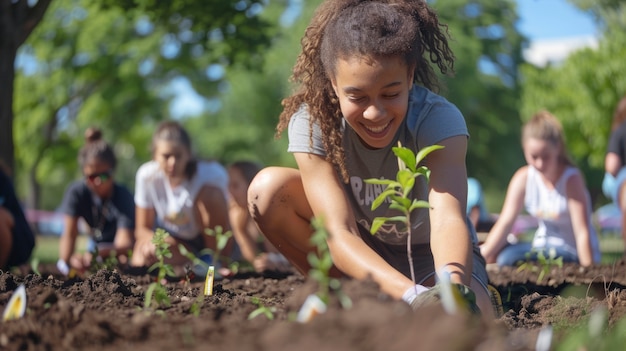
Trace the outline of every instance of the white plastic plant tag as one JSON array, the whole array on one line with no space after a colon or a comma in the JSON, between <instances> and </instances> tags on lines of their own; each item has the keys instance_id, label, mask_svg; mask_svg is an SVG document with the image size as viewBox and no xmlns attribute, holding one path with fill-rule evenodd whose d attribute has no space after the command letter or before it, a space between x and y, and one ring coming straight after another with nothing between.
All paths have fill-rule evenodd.
<instances>
[{"instance_id":1,"label":"white plastic plant tag","mask_svg":"<svg viewBox=\"0 0 626 351\"><path fill-rule=\"evenodd\" d=\"M439 279L439 283L441 288L441 302L443 306L445 311L450 314L455 314L458 309L458 304L457 299L451 285L450 274L447 270L441 269L438 275Z\"/></svg>"},{"instance_id":2,"label":"white plastic plant tag","mask_svg":"<svg viewBox=\"0 0 626 351\"><path fill-rule=\"evenodd\" d=\"M317 315L325 312L327 308L326 304L315 294L310 294L307 298L301 307L297 315L297 321L303 323L308 322Z\"/></svg>"},{"instance_id":3,"label":"white plastic plant tag","mask_svg":"<svg viewBox=\"0 0 626 351\"><path fill-rule=\"evenodd\" d=\"M3 321L5 321L22 318L26 310L26 293L25 286L22 284L15 290L8 303L4 310L3 317Z\"/></svg>"},{"instance_id":4,"label":"white plastic plant tag","mask_svg":"<svg viewBox=\"0 0 626 351\"><path fill-rule=\"evenodd\" d=\"M205 296L211 296L213 293L213 288L215 273L215 267L210 265L207 271L205 282L204 293Z\"/></svg>"}]
</instances>

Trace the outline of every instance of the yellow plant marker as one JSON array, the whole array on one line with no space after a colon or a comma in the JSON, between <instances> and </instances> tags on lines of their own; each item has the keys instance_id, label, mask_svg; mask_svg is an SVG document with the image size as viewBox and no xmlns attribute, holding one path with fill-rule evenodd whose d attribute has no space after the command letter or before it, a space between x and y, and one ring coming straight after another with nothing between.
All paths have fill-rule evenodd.
<instances>
[{"instance_id":1,"label":"yellow plant marker","mask_svg":"<svg viewBox=\"0 0 626 351\"><path fill-rule=\"evenodd\" d=\"M214 266L209 266L206 277L205 281L204 294L206 296L211 296L213 293L213 284L214 280L215 270Z\"/></svg>"},{"instance_id":2,"label":"yellow plant marker","mask_svg":"<svg viewBox=\"0 0 626 351\"><path fill-rule=\"evenodd\" d=\"M15 290L8 303L4 310L3 317L3 321L6 321L20 318L24 315L26 308L26 293L24 285L22 284Z\"/></svg>"}]
</instances>

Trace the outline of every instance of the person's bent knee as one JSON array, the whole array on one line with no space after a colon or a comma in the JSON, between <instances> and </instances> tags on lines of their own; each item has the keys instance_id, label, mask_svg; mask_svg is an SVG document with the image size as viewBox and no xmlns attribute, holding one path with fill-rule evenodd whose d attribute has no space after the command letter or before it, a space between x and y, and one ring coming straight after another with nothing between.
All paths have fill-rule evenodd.
<instances>
[{"instance_id":1,"label":"person's bent knee","mask_svg":"<svg viewBox=\"0 0 626 351\"><path fill-rule=\"evenodd\" d=\"M271 193L271 189L275 189L277 185L282 184L284 176L283 175L286 169L281 167L267 167L258 172L251 182L248 189L248 200L250 200L256 196L266 193L269 190Z\"/></svg>"}]
</instances>

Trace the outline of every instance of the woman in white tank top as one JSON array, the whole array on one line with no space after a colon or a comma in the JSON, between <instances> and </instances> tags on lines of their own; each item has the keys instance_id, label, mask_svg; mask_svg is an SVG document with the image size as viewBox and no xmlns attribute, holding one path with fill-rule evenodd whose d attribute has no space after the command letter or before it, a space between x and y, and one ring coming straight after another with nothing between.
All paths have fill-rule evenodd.
<instances>
[{"instance_id":1,"label":"woman in white tank top","mask_svg":"<svg viewBox=\"0 0 626 351\"><path fill-rule=\"evenodd\" d=\"M566 152L561 124L550 112L541 111L525 124L522 130L522 145L527 165L520 168L514 175L510 181L501 214L481 247L481 252L488 263L496 263L501 266L514 265L522 261L537 259L537 254L542 251L545 257L562 257L564 262L574 262L587 266L600 261L600 254L596 232L591 219L591 200L581 172L573 165ZM507 238L516 219L522 209L522 205L529 214L537 219L539 225L532 242L509 245Z\"/></svg>"}]
</instances>

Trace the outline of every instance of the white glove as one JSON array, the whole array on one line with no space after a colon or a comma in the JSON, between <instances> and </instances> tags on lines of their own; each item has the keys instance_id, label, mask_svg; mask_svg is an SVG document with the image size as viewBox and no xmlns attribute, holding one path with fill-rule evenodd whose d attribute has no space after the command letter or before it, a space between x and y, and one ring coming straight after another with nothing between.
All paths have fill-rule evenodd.
<instances>
[{"instance_id":1,"label":"white glove","mask_svg":"<svg viewBox=\"0 0 626 351\"><path fill-rule=\"evenodd\" d=\"M412 305L411 304L419 294L429 290L429 288L419 284L414 285L416 286L411 287L405 291L401 299L410 305Z\"/></svg>"},{"instance_id":2,"label":"white glove","mask_svg":"<svg viewBox=\"0 0 626 351\"><path fill-rule=\"evenodd\" d=\"M64 260L60 259L57 262L56 266L60 273L66 276L69 274L70 268L66 262Z\"/></svg>"}]
</instances>

